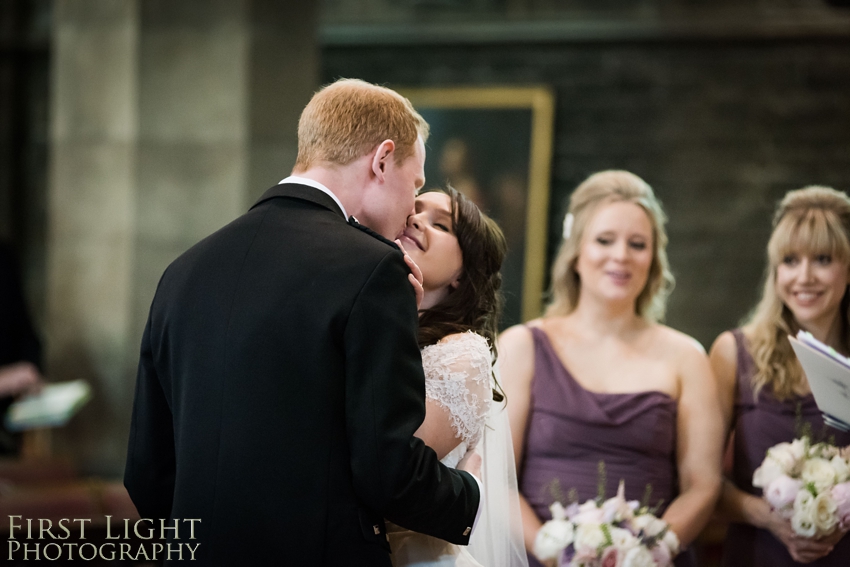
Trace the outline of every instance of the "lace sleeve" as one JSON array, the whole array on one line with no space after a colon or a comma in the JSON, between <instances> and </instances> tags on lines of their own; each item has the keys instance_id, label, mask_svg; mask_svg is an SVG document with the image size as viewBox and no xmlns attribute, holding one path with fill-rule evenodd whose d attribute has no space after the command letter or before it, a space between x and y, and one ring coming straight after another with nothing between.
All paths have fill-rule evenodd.
<instances>
[{"instance_id":1,"label":"lace sleeve","mask_svg":"<svg viewBox=\"0 0 850 567\"><path fill-rule=\"evenodd\" d=\"M439 343L425 347L422 352L422 357L426 380L426 396L448 410L450 414L452 428L468 447L473 447L480 439L492 396L491 391L491 354L486 338L472 332L468 332L449 336Z\"/></svg>"}]
</instances>

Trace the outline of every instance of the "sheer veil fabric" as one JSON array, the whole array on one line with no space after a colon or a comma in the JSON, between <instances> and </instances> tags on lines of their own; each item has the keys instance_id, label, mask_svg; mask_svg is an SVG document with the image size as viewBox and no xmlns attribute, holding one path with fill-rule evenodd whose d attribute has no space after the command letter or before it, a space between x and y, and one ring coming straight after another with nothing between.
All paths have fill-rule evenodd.
<instances>
[{"instance_id":1,"label":"sheer veil fabric","mask_svg":"<svg viewBox=\"0 0 850 567\"><path fill-rule=\"evenodd\" d=\"M483 493L481 497L482 509L478 524L471 538L468 551L483 567L528 567L519 506L517 478L506 403L510 400L499 402L492 401L482 438L475 449L482 456L482 475ZM498 381L499 378L498 363L493 368Z\"/></svg>"}]
</instances>

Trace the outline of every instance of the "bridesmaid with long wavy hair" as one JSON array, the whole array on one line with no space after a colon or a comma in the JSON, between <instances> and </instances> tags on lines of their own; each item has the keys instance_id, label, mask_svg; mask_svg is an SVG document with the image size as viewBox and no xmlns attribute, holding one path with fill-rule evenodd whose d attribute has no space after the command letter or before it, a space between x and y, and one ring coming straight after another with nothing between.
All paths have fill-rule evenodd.
<instances>
[{"instance_id":1,"label":"bridesmaid with long wavy hair","mask_svg":"<svg viewBox=\"0 0 850 567\"><path fill-rule=\"evenodd\" d=\"M793 532L790 521L773 512L752 483L753 475L769 448L781 442L790 442L801 432L797 430L802 423L816 435L833 435L839 445L850 445L850 434L826 428L810 391L808 382L787 338L803 329L844 355L850 354L850 197L830 188L815 186L789 192L780 203L775 214L773 231L767 248L768 268L761 300L742 328L722 333L711 348L710 359L718 384L724 416L730 432L729 449L732 453L732 470L724 482L718 508L720 513L732 522L725 540L723 565L727 567L783 567L802 564L822 566L850 566L850 539L841 531L820 540L801 537Z\"/></svg>"}]
</instances>

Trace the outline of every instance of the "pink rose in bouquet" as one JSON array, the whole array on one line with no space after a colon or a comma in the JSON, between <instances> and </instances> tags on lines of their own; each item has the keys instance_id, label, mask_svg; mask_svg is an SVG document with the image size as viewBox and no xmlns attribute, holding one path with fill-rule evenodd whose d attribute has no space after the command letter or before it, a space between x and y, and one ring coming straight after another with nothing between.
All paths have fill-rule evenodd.
<instances>
[{"instance_id":1,"label":"pink rose in bouquet","mask_svg":"<svg viewBox=\"0 0 850 567\"><path fill-rule=\"evenodd\" d=\"M772 507L780 512L783 517L790 518L793 513L793 505L798 492L803 488L803 482L797 479L793 479L786 475L781 475L771 482L764 491L764 497Z\"/></svg>"},{"instance_id":2,"label":"pink rose in bouquet","mask_svg":"<svg viewBox=\"0 0 850 567\"><path fill-rule=\"evenodd\" d=\"M620 558L620 553L618 548L612 546L606 549L602 557L600 567L618 567L618 561Z\"/></svg>"},{"instance_id":3,"label":"pink rose in bouquet","mask_svg":"<svg viewBox=\"0 0 850 567\"><path fill-rule=\"evenodd\" d=\"M850 482L844 482L833 487L831 491L831 495L837 507L837 513L840 529L846 530L850 528Z\"/></svg>"}]
</instances>

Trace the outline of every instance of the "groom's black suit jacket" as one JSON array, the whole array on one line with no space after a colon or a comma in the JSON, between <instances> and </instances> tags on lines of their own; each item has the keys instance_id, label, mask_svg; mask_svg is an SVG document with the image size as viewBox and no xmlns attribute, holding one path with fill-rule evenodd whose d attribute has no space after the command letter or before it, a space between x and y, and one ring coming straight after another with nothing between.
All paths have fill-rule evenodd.
<instances>
[{"instance_id":1,"label":"groom's black suit jacket","mask_svg":"<svg viewBox=\"0 0 850 567\"><path fill-rule=\"evenodd\" d=\"M201 544L195 555L203 565L249 566L278 565L390 565L383 519L463 545L478 509L478 486L470 475L441 466L435 453L412 435L424 418L424 378L416 337L417 311L402 255L392 243L346 220L331 197L307 185L287 184L271 188L249 212L191 248L168 267L159 283L142 342L124 484L143 518L179 520L176 543ZM195 519L195 538L191 541L187 519Z\"/></svg>"}]
</instances>

